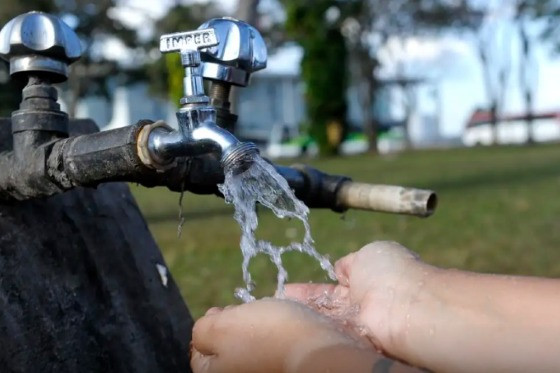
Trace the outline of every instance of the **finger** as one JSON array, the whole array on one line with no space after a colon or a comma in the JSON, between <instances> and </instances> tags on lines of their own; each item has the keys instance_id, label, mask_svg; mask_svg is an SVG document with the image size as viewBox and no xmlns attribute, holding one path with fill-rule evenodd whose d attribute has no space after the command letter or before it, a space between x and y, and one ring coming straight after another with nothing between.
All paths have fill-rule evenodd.
<instances>
[{"instance_id":1,"label":"finger","mask_svg":"<svg viewBox=\"0 0 560 373\"><path fill-rule=\"evenodd\" d=\"M215 361L216 357L215 355L205 355L201 353L197 350L193 348L191 351L191 358L190 362L191 368L193 373L216 373L214 361Z\"/></svg>"},{"instance_id":2,"label":"finger","mask_svg":"<svg viewBox=\"0 0 560 373\"><path fill-rule=\"evenodd\" d=\"M205 355L217 354L217 343L221 340L219 334L224 334L220 332L220 317L222 316L222 312L204 316L195 322L192 333L192 344L194 349Z\"/></svg>"},{"instance_id":3,"label":"finger","mask_svg":"<svg viewBox=\"0 0 560 373\"><path fill-rule=\"evenodd\" d=\"M323 295L329 295L333 293L336 289L336 285L332 284L308 284L297 283L293 284L287 284L285 287L285 293L286 298L294 300L305 303L307 303L311 300Z\"/></svg>"}]
</instances>

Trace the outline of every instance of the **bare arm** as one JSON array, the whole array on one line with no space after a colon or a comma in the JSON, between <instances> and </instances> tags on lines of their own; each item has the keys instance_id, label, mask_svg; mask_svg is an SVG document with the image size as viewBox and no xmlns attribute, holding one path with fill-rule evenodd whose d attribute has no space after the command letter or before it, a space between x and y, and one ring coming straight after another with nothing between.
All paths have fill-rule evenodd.
<instances>
[{"instance_id":1,"label":"bare arm","mask_svg":"<svg viewBox=\"0 0 560 373\"><path fill-rule=\"evenodd\" d=\"M405 360L438 371L558 371L560 365L560 280L513 276L488 275L452 270L442 270L431 267L426 274L423 286L411 300L398 338L400 342L399 353Z\"/></svg>"},{"instance_id":2,"label":"bare arm","mask_svg":"<svg viewBox=\"0 0 560 373\"><path fill-rule=\"evenodd\" d=\"M326 294L343 308L358 305L360 310L353 322L365 329L366 335L378 350L414 365L440 372L495 372L560 371L560 280L529 277L493 275L437 268L422 262L416 255L397 243L381 241L370 244L355 253L349 254L337 262L335 268L340 283L336 285L306 284L292 284L287 289L288 296L313 306L314 300Z\"/></svg>"}]
</instances>

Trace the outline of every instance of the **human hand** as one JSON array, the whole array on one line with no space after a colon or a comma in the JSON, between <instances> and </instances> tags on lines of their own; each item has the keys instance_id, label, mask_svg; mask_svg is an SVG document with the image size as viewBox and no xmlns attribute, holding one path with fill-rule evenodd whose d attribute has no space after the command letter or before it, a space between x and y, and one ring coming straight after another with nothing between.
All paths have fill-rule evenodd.
<instances>
[{"instance_id":1,"label":"human hand","mask_svg":"<svg viewBox=\"0 0 560 373\"><path fill-rule=\"evenodd\" d=\"M208 311L206 315L196 322L193 329L191 364L194 373L245 372L267 372L278 373L319 372L328 369L332 372L361 371L370 371L376 360L380 358L371 348L367 348L338 329L332 321L301 304L291 301L268 298L237 306L230 306L223 310L215 308Z\"/></svg>"},{"instance_id":2,"label":"human hand","mask_svg":"<svg viewBox=\"0 0 560 373\"><path fill-rule=\"evenodd\" d=\"M379 241L369 244L358 251L341 258L334 266L339 284L290 284L286 286L285 296L309 305L318 311L345 322L349 321L356 330L370 340L376 348L391 356L399 356L402 337L406 332L410 309L417 298L417 294L422 287L426 278L437 269L420 261L418 256L396 242Z\"/></svg>"}]
</instances>

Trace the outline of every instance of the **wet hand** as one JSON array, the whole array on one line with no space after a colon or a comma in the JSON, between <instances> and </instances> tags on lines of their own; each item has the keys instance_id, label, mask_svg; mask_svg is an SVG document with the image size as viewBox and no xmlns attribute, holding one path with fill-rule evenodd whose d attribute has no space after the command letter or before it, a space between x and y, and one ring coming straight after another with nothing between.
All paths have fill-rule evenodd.
<instances>
[{"instance_id":1,"label":"wet hand","mask_svg":"<svg viewBox=\"0 0 560 373\"><path fill-rule=\"evenodd\" d=\"M399 345L402 334L406 329L407 320L410 310L425 279L436 269L420 261L414 253L397 243L384 241L369 244L358 251L342 258L334 265L339 284L291 284L286 286L286 297L302 302L336 319L350 321L350 326L370 340L377 349L394 356L399 356Z\"/></svg>"},{"instance_id":2,"label":"wet hand","mask_svg":"<svg viewBox=\"0 0 560 373\"><path fill-rule=\"evenodd\" d=\"M301 304L292 301L273 299L264 299L238 306L230 306L223 310L215 308L208 311L206 315L196 322L193 331L191 365L194 373L247 372L275 372L282 373L324 371L319 367L324 364L329 367L334 367L344 359L342 355L348 357L351 364L363 363L367 366L373 366L375 352L365 348L356 341L339 330L330 320ZM337 354L341 356L335 361L329 362L329 358Z\"/></svg>"}]
</instances>

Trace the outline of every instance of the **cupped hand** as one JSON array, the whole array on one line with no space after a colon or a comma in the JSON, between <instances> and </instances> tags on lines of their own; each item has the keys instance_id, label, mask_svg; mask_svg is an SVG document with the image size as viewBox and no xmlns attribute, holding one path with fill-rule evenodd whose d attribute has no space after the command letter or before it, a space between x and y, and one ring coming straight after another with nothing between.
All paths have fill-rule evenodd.
<instances>
[{"instance_id":1,"label":"cupped hand","mask_svg":"<svg viewBox=\"0 0 560 373\"><path fill-rule=\"evenodd\" d=\"M344 322L369 339L377 349L394 356L399 356L399 346L401 337L406 331L410 311L426 277L436 269L420 261L417 255L395 242L380 241L369 244L358 251L342 258L334 265L339 284L288 284L284 293L287 298L302 302L325 314Z\"/></svg>"},{"instance_id":2,"label":"cupped hand","mask_svg":"<svg viewBox=\"0 0 560 373\"><path fill-rule=\"evenodd\" d=\"M340 331L332 321L297 302L268 298L237 306L230 306L223 310L213 309L195 323L193 331L191 365L194 373L247 372L263 372L280 373L310 371L302 368L309 357L322 351L332 350L339 352L348 349L354 352L368 351L356 341Z\"/></svg>"}]
</instances>

